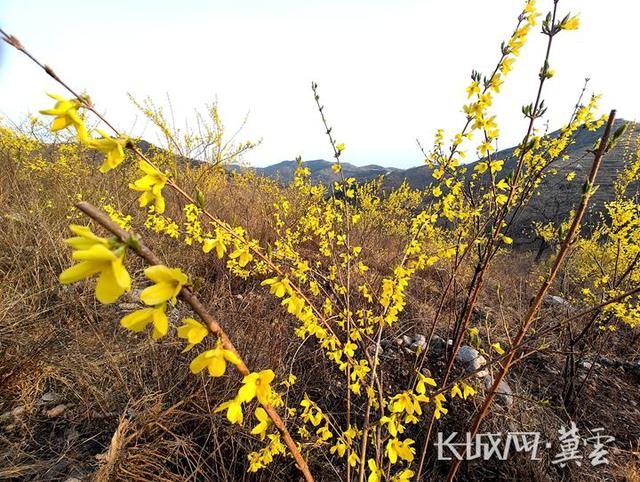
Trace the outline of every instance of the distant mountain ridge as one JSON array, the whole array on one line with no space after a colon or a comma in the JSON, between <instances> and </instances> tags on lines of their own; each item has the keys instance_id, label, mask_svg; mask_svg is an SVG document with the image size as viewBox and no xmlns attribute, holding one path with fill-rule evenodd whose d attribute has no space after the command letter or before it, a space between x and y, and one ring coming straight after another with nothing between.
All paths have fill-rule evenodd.
<instances>
[{"instance_id":1,"label":"distant mountain ridge","mask_svg":"<svg viewBox=\"0 0 640 482\"><path fill-rule=\"evenodd\" d=\"M342 165L345 176L353 177L360 182L366 182L383 175L383 187L391 189L396 188L405 181L414 189L422 189L434 181L429 169L424 165L404 169L393 167L386 167L373 164L362 166L356 166L344 161ZM581 172L590 166L590 159L587 151L594 146L603 133L603 127L595 131L579 130L575 135L573 144L567 148L566 153L570 158L567 162L559 163L559 173L573 171L579 176ZM599 180L600 184L605 183L604 190L610 185L617 171L624 165L622 140L605 158ZM297 166L296 161L290 160L280 162L269 166L252 168L259 174L280 180L285 183L292 180ZM321 159L307 161L303 161L303 166L310 169L312 182L328 183L339 178L331 169L333 162ZM516 161L513 157L514 147L510 147L499 151L493 155L495 159L505 159L505 170L513 169ZM629 135L636 140L640 132L640 124L619 119L614 123L614 129L624 123L629 125L625 137ZM467 165L471 173L478 160ZM560 129L549 134L552 137L560 135Z\"/></svg>"},{"instance_id":2,"label":"distant mountain ridge","mask_svg":"<svg viewBox=\"0 0 640 482\"><path fill-rule=\"evenodd\" d=\"M533 197L528 207L520 213L517 230L521 241L526 241L532 221L558 222L564 219L580 198L583 181L589 172L593 156L589 151L602 136L604 126L594 131L579 129L574 136L573 143L564 151L569 159L558 161L554 164L557 174L546 177L537 190L541 195ZM604 158L598 176L597 183L599 187L590 204L591 215L602 210L604 203L613 198L613 185L618 173L624 166L630 154L635 154L640 147L640 124L620 119L614 122L614 132L621 124L627 124L626 132L616 145ZM423 189L434 181L431 170L426 165L403 169L375 165L355 166L349 163L341 163L345 176L354 178L360 182L366 182L382 176L382 188L388 191L398 187L405 181L414 189ZM284 161L266 167L254 168L258 173L287 183L292 179L297 165L296 161ZM327 184L339 178L331 169L332 162L324 160L303 161L304 166L311 170L311 181ZM514 169L517 161L513 155L515 147L510 147L493 154L494 159L502 159L506 162L502 171L506 173ZM473 171L475 166L480 160L467 164L468 177ZM571 172L575 172L574 181L568 181L567 176ZM562 131L558 130L548 134L553 137L559 136ZM631 189L638 190L638 179Z\"/></svg>"},{"instance_id":3,"label":"distant mountain ridge","mask_svg":"<svg viewBox=\"0 0 640 482\"><path fill-rule=\"evenodd\" d=\"M401 170L397 168L388 168L372 164L364 166L356 166L346 162L342 164L342 171L346 177L353 177L359 182L364 182L372 180L380 176L384 176ZM254 168L256 172L265 176L280 180L281 182L288 183L293 179L297 165L297 161L284 161L265 167ZM333 162L325 160L319 159L317 160L306 161L302 164L311 171L311 181L327 184L332 182L338 179L338 175L331 168Z\"/></svg>"}]
</instances>

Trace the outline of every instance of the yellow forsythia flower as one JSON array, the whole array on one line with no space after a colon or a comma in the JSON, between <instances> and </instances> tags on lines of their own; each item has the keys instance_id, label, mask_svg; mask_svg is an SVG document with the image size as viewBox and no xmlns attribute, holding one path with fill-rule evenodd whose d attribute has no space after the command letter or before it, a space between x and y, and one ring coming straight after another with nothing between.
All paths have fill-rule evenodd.
<instances>
[{"instance_id":1,"label":"yellow forsythia flower","mask_svg":"<svg viewBox=\"0 0 640 482\"><path fill-rule=\"evenodd\" d=\"M270 286L270 293L273 294L279 298L281 298L287 294L291 294L293 291L289 281L286 277L280 280L276 277L275 278L265 279L261 284L261 286Z\"/></svg>"},{"instance_id":2,"label":"yellow forsythia flower","mask_svg":"<svg viewBox=\"0 0 640 482\"><path fill-rule=\"evenodd\" d=\"M367 465L370 471L370 474L366 482L381 482L383 475L383 471L378 468L376 463L374 459L368 459Z\"/></svg>"},{"instance_id":3,"label":"yellow forsythia flower","mask_svg":"<svg viewBox=\"0 0 640 482\"><path fill-rule=\"evenodd\" d=\"M184 285L188 283L188 277L179 268L169 268L163 265L157 265L146 268L144 272L147 278L155 282L155 284L143 290L139 298L147 305L156 305L168 301L175 306L176 302L176 298Z\"/></svg>"},{"instance_id":4,"label":"yellow forsythia flower","mask_svg":"<svg viewBox=\"0 0 640 482\"><path fill-rule=\"evenodd\" d=\"M110 247L111 244L109 240L101 237L94 234L89 227L73 224L68 227L73 233L78 235L75 237L65 239L64 242L75 250L85 250L90 248L96 244L100 244L106 247Z\"/></svg>"},{"instance_id":5,"label":"yellow forsythia flower","mask_svg":"<svg viewBox=\"0 0 640 482\"><path fill-rule=\"evenodd\" d=\"M121 164L125 158L124 147L128 141L127 139L119 138L115 139L110 137L104 132L97 129L97 132L103 137L100 139L88 138L86 142L88 146L97 150L106 155L106 158L99 170L101 173L105 173Z\"/></svg>"},{"instance_id":6,"label":"yellow forsythia flower","mask_svg":"<svg viewBox=\"0 0 640 482\"><path fill-rule=\"evenodd\" d=\"M227 411L226 417L231 423L241 425L243 421L242 402L237 399L233 399L223 403L214 411L217 413L226 409Z\"/></svg>"},{"instance_id":7,"label":"yellow forsythia flower","mask_svg":"<svg viewBox=\"0 0 640 482\"><path fill-rule=\"evenodd\" d=\"M251 434L255 435L259 435L261 440L265 440L266 433L270 425L271 420L264 409L265 408L259 407L255 409L255 417L258 419L259 423L251 430Z\"/></svg>"},{"instance_id":8,"label":"yellow forsythia flower","mask_svg":"<svg viewBox=\"0 0 640 482\"><path fill-rule=\"evenodd\" d=\"M405 460L409 462L413 461L414 456L415 452L415 448L410 446L415 442L411 439L405 439L403 442L396 438L391 438L387 444L386 448L387 456L391 464L395 464L399 458Z\"/></svg>"},{"instance_id":9,"label":"yellow forsythia flower","mask_svg":"<svg viewBox=\"0 0 640 482\"><path fill-rule=\"evenodd\" d=\"M95 294L98 301L104 304L114 303L125 291L131 290L131 279L123 264L125 253L123 246L112 251L110 242L93 234L88 227L73 225L69 227L78 237L70 238L66 242L75 249L71 258L80 262L62 272L59 276L59 281L63 284L71 284L99 273Z\"/></svg>"},{"instance_id":10,"label":"yellow forsythia flower","mask_svg":"<svg viewBox=\"0 0 640 482\"><path fill-rule=\"evenodd\" d=\"M182 352L185 353L192 349L195 345L200 343L205 338L209 332L208 328L196 320L191 318L187 318L183 320L182 319L183 325L177 328L177 333L178 337L187 340L188 344Z\"/></svg>"},{"instance_id":11,"label":"yellow forsythia flower","mask_svg":"<svg viewBox=\"0 0 640 482\"><path fill-rule=\"evenodd\" d=\"M51 131L55 132L70 126L78 127L79 126L84 127L84 123L77 113L77 109L81 106L81 102L77 99L67 99L59 95L47 93L47 95L57 101L55 105L52 109L41 110L40 113L44 115L50 115L55 117L51 126Z\"/></svg>"},{"instance_id":12,"label":"yellow forsythia flower","mask_svg":"<svg viewBox=\"0 0 640 482\"><path fill-rule=\"evenodd\" d=\"M470 396L475 395L476 393L475 389L469 385L465 384L466 383L461 382L463 389L463 397L465 400Z\"/></svg>"},{"instance_id":13,"label":"yellow forsythia flower","mask_svg":"<svg viewBox=\"0 0 640 482\"><path fill-rule=\"evenodd\" d=\"M154 201L155 213L162 214L165 210L165 201L162 195L162 190L168 181L168 177L145 161L139 161L139 167L146 175L129 185L130 189L143 193L139 198L139 203L141 207L147 206L150 202Z\"/></svg>"},{"instance_id":14,"label":"yellow forsythia flower","mask_svg":"<svg viewBox=\"0 0 640 482\"><path fill-rule=\"evenodd\" d=\"M434 411L434 415L437 421L441 418L442 414L446 414L448 413L448 409L444 407L443 407L442 403L446 401L446 398L441 392L434 397L435 408Z\"/></svg>"},{"instance_id":15,"label":"yellow forsythia flower","mask_svg":"<svg viewBox=\"0 0 640 482\"><path fill-rule=\"evenodd\" d=\"M258 372L254 372L244 377L242 381L244 385L240 389L238 393L238 400L244 402L248 402L255 398L263 405L271 403L270 402L272 392L270 384L276 376L271 369Z\"/></svg>"},{"instance_id":16,"label":"yellow forsythia flower","mask_svg":"<svg viewBox=\"0 0 640 482\"><path fill-rule=\"evenodd\" d=\"M226 363L227 361L237 366L242 362L235 353L224 348L220 340L218 340L215 348L205 351L196 357L190 364L190 369L192 373L196 374L207 368L210 376L213 377L222 377L226 371Z\"/></svg>"},{"instance_id":17,"label":"yellow forsythia flower","mask_svg":"<svg viewBox=\"0 0 640 482\"><path fill-rule=\"evenodd\" d=\"M457 396L458 396L462 398L463 395L461 390L457 383L452 388L450 394L451 392L451 397L454 398Z\"/></svg>"},{"instance_id":18,"label":"yellow forsythia flower","mask_svg":"<svg viewBox=\"0 0 640 482\"><path fill-rule=\"evenodd\" d=\"M405 469L393 476L390 480L390 482L407 482L411 481L415 474L412 470L408 469Z\"/></svg>"},{"instance_id":19,"label":"yellow forsythia flower","mask_svg":"<svg viewBox=\"0 0 640 482\"><path fill-rule=\"evenodd\" d=\"M580 22L579 19L578 15L574 15L576 16L571 17L561 24L561 28L565 30L577 30L579 27Z\"/></svg>"},{"instance_id":20,"label":"yellow forsythia flower","mask_svg":"<svg viewBox=\"0 0 640 482\"><path fill-rule=\"evenodd\" d=\"M494 343L490 346L500 355L504 355L505 351L504 350L501 346L499 342L495 342L497 343Z\"/></svg>"},{"instance_id":21,"label":"yellow forsythia flower","mask_svg":"<svg viewBox=\"0 0 640 482\"><path fill-rule=\"evenodd\" d=\"M221 237L217 237L213 239L209 238L206 238L203 243L203 252L208 254L211 250L215 249L217 255L219 259L223 259L222 258L226 252L226 246Z\"/></svg>"},{"instance_id":22,"label":"yellow forsythia flower","mask_svg":"<svg viewBox=\"0 0 640 482\"><path fill-rule=\"evenodd\" d=\"M241 248L236 245L236 250L229 255L229 259L238 259L238 265L242 268L246 266L253 258L252 254L249 251L248 245Z\"/></svg>"},{"instance_id":23,"label":"yellow forsythia flower","mask_svg":"<svg viewBox=\"0 0 640 482\"><path fill-rule=\"evenodd\" d=\"M152 322L153 326L152 338L156 340L164 336L168 333L169 321L166 312L166 302L152 307L144 308L133 312L123 317L120 322L121 326L135 332L141 332Z\"/></svg>"}]
</instances>

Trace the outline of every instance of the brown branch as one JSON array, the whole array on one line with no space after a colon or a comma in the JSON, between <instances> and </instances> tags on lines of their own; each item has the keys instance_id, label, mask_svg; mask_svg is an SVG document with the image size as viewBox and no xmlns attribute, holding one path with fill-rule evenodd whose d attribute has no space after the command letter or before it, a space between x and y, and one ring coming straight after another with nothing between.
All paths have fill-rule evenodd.
<instances>
[{"instance_id":1,"label":"brown branch","mask_svg":"<svg viewBox=\"0 0 640 482\"><path fill-rule=\"evenodd\" d=\"M568 233L560 249L549 274L546 280L540 287L533 301L517 335L514 339L514 347L521 344L528 330L535 321L545 296L554 281L575 236L579 228L581 220L587 208L597 174L607 147L608 140L615 117L616 111L612 109L599 146L596 152L589 175L584 187L581 201ZM508 372L517 350L512 350L495 380L481 408L472 423L470 431L472 438L476 434L482 421L486 415L496 395L498 387ZM461 459L456 459L452 464L448 476L448 482L453 481L461 463Z\"/></svg>"},{"instance_id":2,"label":"brown branch","mask_svg":"<svg viewBox=\"0 0 640 482\"><path fill-rule=\"evenodd\" d=\"M76 207L107 230L118 237L121 241L126 243L133 238L135 242L129 244L136 253L151 265L159 265L164 264L160 258L131 233L126 231L119 226L105 213L87 202L82 201L76 204ZM184 286L180 292L180 296L198 315L207 325L210 331L221 339L223 347L237 355L241 363L235 366L244 377L251 373L237 350L220 325L199 300L192 290ZM310 482L314 480L305 461L288 431L284 423L273 406L268 404L263 406L274 425L278 429L295 460L306 481Z\"/></svg>"}]
</instances>

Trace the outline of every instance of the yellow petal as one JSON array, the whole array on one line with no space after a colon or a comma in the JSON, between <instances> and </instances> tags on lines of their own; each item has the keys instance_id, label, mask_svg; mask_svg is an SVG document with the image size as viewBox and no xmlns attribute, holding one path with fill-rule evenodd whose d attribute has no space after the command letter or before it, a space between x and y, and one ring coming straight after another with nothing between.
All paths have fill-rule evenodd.
<instances>
[{"instance_id":1,"label":"yellow petal","mask_svg":"<svg viewBox=\"0 0 640 482\"><path fill-rule=\"evenodd\" d=\"M68 284L76 282L89 277L101 271L104 266L103 263L91 261L85 261L68 268L59 275L59 281L63 284Z\"/></svg>"},{"instance_id":2,"label":"yellow petal","mask_svg":"<svg viewBox=\"0 0 640 482\"><path fill-rule=\"evenodd\" d=\"M216 356L214 356L209 360L208 369L210 376L215 377L219 377L223 376L226 371L226 363L224 359L220 353L216 353ZM213 350L217 352L220 350L219 349Z\"/></svg>"},{"instance_id":3,"label":"yellow petal","mask_svg":"<svg viewBox=\"0 0 640 482\"><path fill-rule=\"evenodd\" d=\"M128 291L131 287L131 280L129 275L126 269L123 264L124 256L120 256L110 264L112 268L117 283L120 287Z\"/></svg>"},{"instance_id":4,"label":"yellow petal","mask_svg":"<svg viewBox=\"0 0 640 482\"><path fill-rule=\"evenodd\" d=\"M207 350L196 357L190 364L190 371L195 374L199 373L207 367L213 350Z\"/></svg>"},{"instance_id":5,"label":"yellow petal","mask_svg":"<svg viewBox=\"0 0 640 482\"><path fill-rule=\"evenodd\" d=\"M169 300L173 295L174 291L174 287L167 283L157 283L145 289L141 292L140 298L145 304L150 305L155 305L163 303Z\"/></svg>"},{"instance_id":6,"label":"yellow petal","mask_svg":"<svg viewBox=\"0 0 640 482\"><path fill-rule=\"evenodd\" d=\"M95 294L98 301L104 304L109 304L114 302L124 293L125 289L120 286L117 281L110 264L101 273L97 281Z\"/></svg>"},{"instance_id":7,"label":"yellow petal","mask_svg":"<svg viewBox=\"0 0 640 482\"><path fill-rule=\"evenodd\" d=\"M69 118L65 116L60 116L62 117L56 117L53 122L51 126L51 131L54 132L61 130L71 125L71 122Z\"/></svg>"},{"instance_id":8,"label":"yellow petal","mask_svg":"<svg viewBox=\"0 0 640 482\"><path fill-rule=\"evenodd\" d=\"M251 383L246 383L239 389L238 394L238 399L243 402L248 402L252 400L256 395L256 386L255 382L249 382Z\"/></svg>"},{"instance_id":9,"label":"yellow petal","mask_svg":"<svg viewBox=\"0 0 640 482\"><path fill-rule=\"evenodd\" d=\"M223 349L223 354L225 359L231 363L237 366L241 364L241 360L240 359L235 353L229 350Z\"/></svg>"},{"instance_id":10,"label":"yellow petal","mask_svg":"<svg viewBox=\"0 0 640 482\"><path fill-rule=\"evenodd\" d=\"M165 309L166 305L161 305L163 306L154 308L153 313L153 322L154 330L153 328L152 338L156 340L166 335L168 331L169 322L166 314Z\"/></svg>"},{"instance_id":11,"label":"yellow petal","mask_svg":"<svg viewBox=\"0 0 640 482\"><path fill-rule=\"evenodd\" d=\"M135 332L139 332L145 329L147 325L151 322L153 315L153 308L144 308L128 314L121 319L120 324L125 328Z\"/></svg>"},{"instance_id":12,"label":"yellow petal","mask_svg":"<svg viewBox=\"0 0 640 482\"><path fill-rule=\"evenodd\" d=\"M109 262L114 260L118 257L110 250L101 244L95 244L88 249L79 251L73 252L72 257L73 259L81 261L100 261Z\"/></svg>"}]
</instances>

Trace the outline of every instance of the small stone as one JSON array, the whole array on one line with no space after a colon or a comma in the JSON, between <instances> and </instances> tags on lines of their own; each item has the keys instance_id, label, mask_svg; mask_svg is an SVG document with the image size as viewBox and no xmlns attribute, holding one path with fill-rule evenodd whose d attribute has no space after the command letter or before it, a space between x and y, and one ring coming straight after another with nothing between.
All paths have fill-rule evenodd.
<instances>
[{"instance_id":1,"label":"small stone","mask_svg":"<svg viewBox=\"0 0 640 482\"><path fill-rule=\"evenodd\" d=\"M402 338L402 344L405 346L410 346L413 342L412 338L407 335L403 335Z\"/></svg>"},{"instance_id":2,"label":"small stone","mask_svg":"<svg viewBox=\"0 0 640 482\"><path fill-rule=\"evenodd\" d=\"M544 297L544 302L549 305L560 308L571 309L572 307L571 303L565 299L559 296L553 295L548 295Z\"/></svg>"},{"instance_id":3,"label":"small stone","mask_svg":"<svg viewBox=\"0 0 640 482\"><path fill-rule=\"evenodd\" d=\"M462 364L464 369L468 372L476 371L485 366L487 362L484 356L481 355L476 349L472 347L467 345L463 345L459 350L457 356L457 360Z\"/></svg>"},{"instance_id":4,"label":"small stone","mask_svg":"<svg viewBox=\"0 0 640 482\"><path fill-rule=\"evenodd\" d=\"M638 361L625 363L624 366L625 370L629 372L634 373L640 374L640 360Z\"/></svg>"},{"instance_id":5,"label":"small stone","mask_svg":"<svg viewBox=\"0 0 640 482\"><path fill-rule=\"evenodd\" d=\"M58 417L64 413L67 407L63 404L60 404L49 410L45 412L45 415L50 418L54 418Z\"/></svg>"},{"instance_id":6,"label":"small stone","mask_svg":"<svg viewBox=\"0 0 640 482\"><path fill-rule=\"evenodd\" d=\"M579 367L584 369L587 370L591 370L594 364L594 363L589 361L581 360L578 364Z\"/></svg>"},{"instance_id":7,"label":"small stone","mask_svg":"<svg viewBox=\"0 0 640 482\"><path fill-rule=\"evenodd\" d=\"M598 360L599 363L605 366L611 367L615 367L619 364L617 362L605 356L601 356Z\"/></svg>"},{"instance_id":8,"label":"small stone","mask_svg":"<svg viewBox=\"0 0 640 482\"><path fill-rule=\"evenodd\" d=\"M496 399L504 405L508 407L513 405L513 392L511 388L507 382L503 379L498 385L496 391ZM486 390L490 390L494 382L493 378L490 376L486 376L483 381Z\"/></svg>"},{"instance_id":9,"label":"small stone","mask_svg":"<svg viewBox=\"0 0 640 482\"><path fill-rule=\"evenodd\" d=\"M425 336L421 334L417 334L414 338L413 343L417 345L422 347L423 351L426 347L426 343L427 344Z\"/></svg>"},{"instance_id":10,"label":"small stone","mask_svg":"<svg viewBox=\"0 0 640 482\"><path fill-rule=\"evenodd\" d=\"M42 395L41 400L44 404L53 402L58 398L54 391L49 391Z\"/></svg>"}]
</instances>

